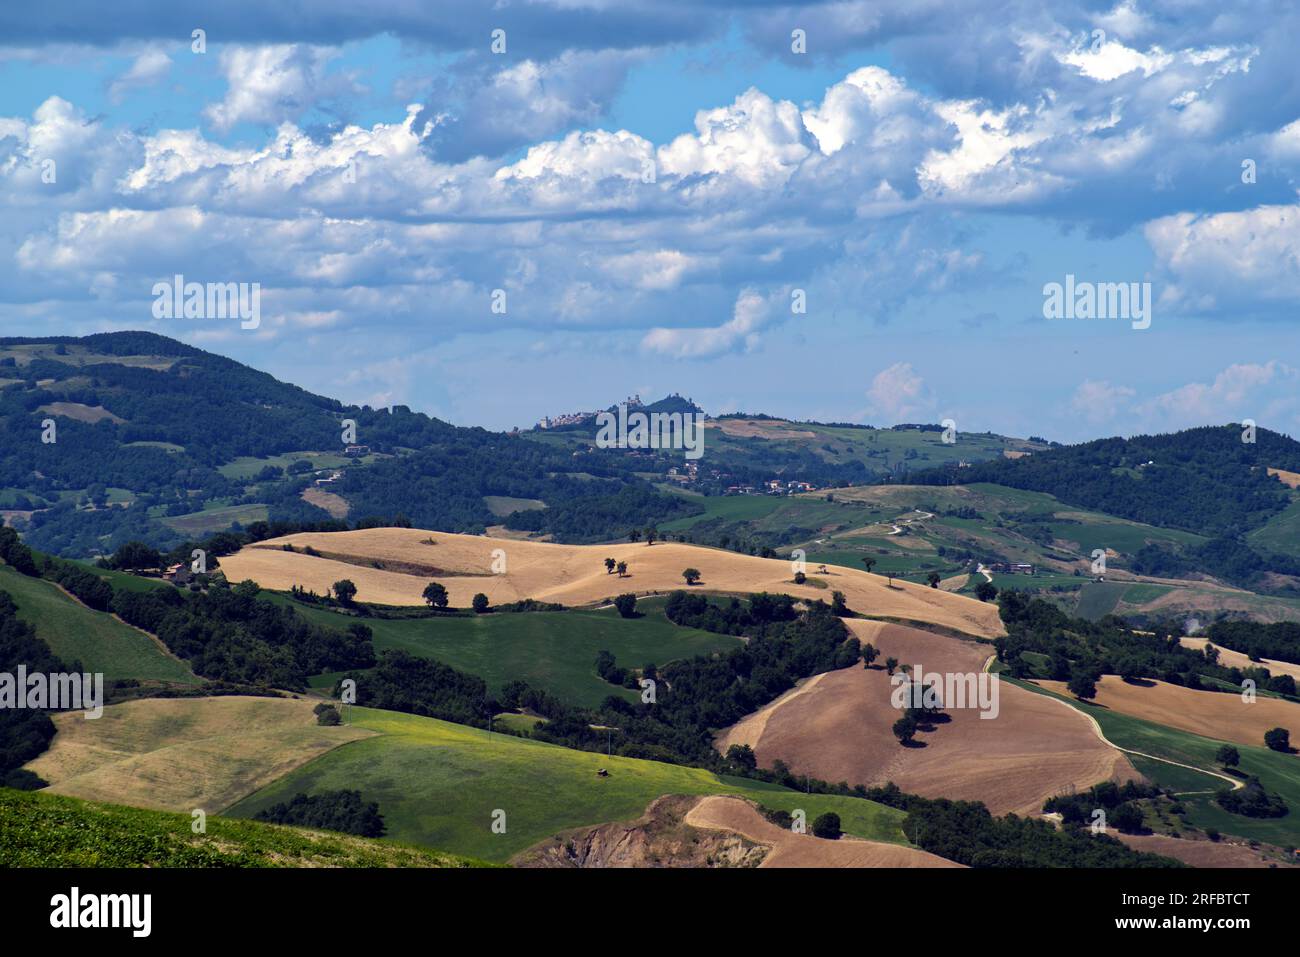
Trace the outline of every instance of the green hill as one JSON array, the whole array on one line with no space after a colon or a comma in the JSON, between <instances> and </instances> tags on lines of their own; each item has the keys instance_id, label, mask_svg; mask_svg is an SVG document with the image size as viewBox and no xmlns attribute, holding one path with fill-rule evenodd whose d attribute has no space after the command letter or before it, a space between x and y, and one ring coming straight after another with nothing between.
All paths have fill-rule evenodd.
<instances>
[{"instance_id":1,"label":"green hill","mask_svg":"<svg viewBox=\"0 0 1300 957\"><path fill-rule=\"evenodd\" d=\"M662 667L670 661L733 648L739 639L674 625L663 614L664 599L647 599L638 603L639 618L623 619L616 610L509 613L464 617L445 617L395 620L367 619L376 652L397 648L418 657L431 658L484 679L494 691L511 680L522 680L577 706L595 707L611 694L633 702L640 692L612 685L597 676L594 664L598 651L609 650L622 666L639 668L650 662ZM271 600L290 604L301 616L327 627L344 630L355 618L270 595ZM329 674L311 680L314 687L331 687L337 676Z\"/></svg>"},{"instance_id":2,"label":"green hill","mask_svg":"<svg viewBox=\"0 0 1300 957\"><path fill-rule=\"evenodd\" d=\"M88 672L102 672L107 680L130 678L193 685L202 683L184 663L169 655L149 636L107 614L87 608L49 581L20 574L9 566L0 565L0 590L10 594L18 608L18 617L32 625L55 654L67 662L79 661Z\"/></svg>"},{"instance_id":3,"label":"green hill","mask_svg":"<svg viewBox=\"0 0 1300 957\"><path fill-rule=\"evenodd\" d=\"M441 852L353 836L216 817L206 818L206 834L193 834L191 815L138 809L33 792L23 792L0 788L0 867L476 867L478 862Z\"/></svg>"},{"instance_id":4,"label":"green hill","mask_svg":"<svg viewBox=\"0 0 1300 957\"><path fill-rule=\"evenodd\" d=\"M298 793L343 789L360 789L363 800L377 802L393 839L499 862L565 829L637 818L651 801L664 794L729 794L749 797L771 808L804 809L810 821L825 811L837 812L847 833L874 840L906 844L900 828L904 813L863 799L804 793L741 778L720 777L702 769L580 751L417 716L349 707L348 722L380 732L378 736L346 744L297 769L227 810L228 815L247 818ZM505 811L506 832L492 832L493 813ZM595 775L600 767L609 770L608 778Z\"/></svg>"}]
</instances>

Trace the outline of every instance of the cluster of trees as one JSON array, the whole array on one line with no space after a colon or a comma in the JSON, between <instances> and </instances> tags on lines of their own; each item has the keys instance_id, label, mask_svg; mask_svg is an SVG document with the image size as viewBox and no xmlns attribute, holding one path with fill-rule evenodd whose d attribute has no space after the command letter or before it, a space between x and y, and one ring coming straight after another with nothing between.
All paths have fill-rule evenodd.
<instances>
[{"instance_id":1,"label":"cluster of trees","mask_svg":"<svg viewBox=\"0 0 1300 957\"><path fill-rule=\"evenodd\" d=\"M1183 647L1179 641L1181 627L1158 623L1150 626L1151 634L1136 634L1123 620L1107 616L1095 622L1071 618L1053 604L1015 590L1004 590L999 597L999 606L1009 634L994 641L999 658L1010 667L1012 677L1038 677L1069 682L1070 691L1083 699L1095 696L1095 683L1102 674L1117 674L1127 680L1157 679L1187 687L1216 689L1200 681L1202 676L1217 678L1239 688L1243 678L1253 678L1260 687L1291 694L1296 688L1288 676L1270 676L1266 669L1243 669L1221 665L1214 650L1203 652ZM1037 655L1049 656L1043 665ZM1037 653L1026 658L1025 652Z\"/></svg>"},{"instance_id":2,"label":"cluster of trees","mask_svg":"<svg viewBox=\"0 0 1300 957\"><path fill-rule=\"evenodd\" d=\"M1092 824L1094 811L1101 808L1106 814L1106 826L1113 827L1124 833L1136 834L1145 832L1142 810L1136 802L1160 797L1163 792L1154 786L1129 781L1122 786L1107 780L1083 792L1053 797L1044 804L1044 812L1061 813L1064 826L1080 826Z\"/></svg>"},{"instance_id":3,"label":"cluster of trees","mask_svg":"<svg viewBox=\"0 0 1300 957\"><path fill-rule=\"evenodd\" d=\"M478 727L485 727L488 717L501 709L499 702L489 696L486 684L482 679L433 660L415 657L402 650L387 650L380 654L377 665L364 676L353 672L344 676L335 690L336 695L340 694L342 680L355 680L357 689L357 705L425 716Z\"/></svg>"},{"instance_id":4,"label":"cluster of trees","mask_svg":"<svg viewBox=\"0 0 1300 957\"><path fill-rule=\"evenodd\" d=\"M157 635L174 654L187 660L197 675L230 682L299 690L305 688L307 677L318 673L370 667L376 662L370 629L360 622L351 624L346 631L323 627L307 620L290 608L258 599L259 587L251 581L231 586L217 581L207 591L188 595L170 588L144 591L117 590L112 600L112 610L129 623Z\"/></svg>"},{"instance_id":5,"label":"cluster of trees","mask_svg":"<svg viewBox=\"0 0 1300 957\"><path fill-rule=\"evenodd\" d=\"M279 824L328 830L371 838L383 837L386 832L385 822L376 802L363 802L359 790L334 790L312 795L300 792L289 801L277 804L256 814L255 820Z\"/></svg>"},{"instance_id":6,"label":"cluster of trees","mask_svg":"<svg viewBox=\"0 0 1300 957\"><path fill-rule=\"evenodd\" d=\"M677 589L669 597L665 605L665 616L675 624L722 634L740 636L746 634L748 629L773 623L794 621L797 616L793 598L787 595L775 595L767 593L752 593L747 603L733 597L724 604L712 602L702 594Z\"/></svg>"},{"instance_id":7,"label":"cluster of trees","mask_svg":"<svg viewBox=\"0 0 1300 957\"><path fill-rule=\"evenodd\" d=\"M21 766L44 752L55 735L55 726L44 711L21 708L2 708L0 712L0 786L24 789L33 789L45 786L45 782L30 772L22 770ZM31 626L17 617L17 607L8 593L0 590L0 672L14 674L19 666L25 666L29 673L65 673L82 671L79 661L68 664L59 659Z\"/></svg>"},{"instance_id":8,"label":"cluster of trees","mask_svg":"<svg viewBox=\"0 0 1300 957\"><path fill-rule=\"evenodd\" d=\"M1229 812L1253 818L1275 818L1287 815L1290 811L1286 802L1280 795L1267 792L1257 777L1251 776L1242 788L1234 790L1225 789L1217 794L1215 799L1218 804Z\"/></svg>"},{"instance_id":9,"label":"cluster of trees","mask_svg":"<svg viewBox=\"0 0 1300 957\"><path fill-rule=\"evenodd\" d=\"M1058 829L1050 822L1011 815L995 818L982 803L904 796L903 805L908 812L903 825L904 834L922 849L970 867L1001 868L1159 868L1183 867L1180 862L1149 853L1134 851L1110 835L1093 835L1085 828L1075 826Z\"/></svg>"},{"instance_id":10,"label":"cluster of trees","mask_svg":"<svg viewBox=\"0 0 1300 957\"><path fill-rule=\"evenodd\" d=\"M1238 535L1222 535L1200 545L1181 548L1160 544L1145 545L1132 558L1132 569L1139 574L1157 577L1178 577L1193 573L1206 573L1231 583L1262 592L1289 592L1295 589L1271 587L1266 577L1271 573L1300 577L1300 559L1280 554L1259 552Z\"/></svg>"},{"instance_id":11,"label":"cluster of trees","mask_svg":"<svg viewBox=\"0 0 1300 957\"><path fill-rule=\"evenodd\" d=\"M1152 525L1182 529L1211 536L1234 535L1258 526L1287 506L1290 497L1284 486L1266 473L1266 467L1300 471L1300 443L1275 432L1257 429L1254 443L1243 442L1241 426L1195 428L1175 434L1102 439L1077 445L1057 447L1013 460L997 459L976 463L956 474L955 469L947 468L918 473L910 478L916 485L989 482L1016 488L1049 493L1062 501Z\"/></svg>"},{"instance_id":12,"label":"cluster of trees","mask_svg":"<svg viewBox=\"0 0 1300 957\"><path fill-rule=\"evenodd\" d=\"M1300 664L1300 623L1290 622L1263 624L1245 621L1221 621L1212 624L1206 633L1206 637L1214 644L1245 654L1253 660L1267 658Z\"/></svg>"}]
</instances>

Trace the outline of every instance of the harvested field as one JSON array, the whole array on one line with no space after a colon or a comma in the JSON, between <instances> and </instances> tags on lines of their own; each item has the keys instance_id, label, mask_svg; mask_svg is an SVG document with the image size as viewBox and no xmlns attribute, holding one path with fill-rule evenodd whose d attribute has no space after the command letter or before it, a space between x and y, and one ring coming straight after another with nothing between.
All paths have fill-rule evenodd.
<instances>
[{"instance_id":1,"label":"harvested field","mask_svg":"<svg viewBox=\"0 0 1300 957\"><path fill-rule=\"evenodd\" d=\"M1216 740L1262 746L1264 733L1274 727L1288 728L1293 734L1300 734L1300 704L1261 696L1251 704L1246 704L1238 694L1193 690L1159 681L1139 685L1128 683L1114 675L1105 675L1097 684L1097 694L1093 703L1118 712ZM1069 696L1065 682L1042 680L1035 683L1058 694Z\"/></svg>"},{"instance_id":2,"label":"harvested field","mask_svg":"<svg viewBox=\"0 0 1300 957\"><path fill-rule=\"evenodd\" d=\"M793 867L844 868L955 868L961 865L918 849L845 837L835 840L821 839L808 834L798 834L769 822L748 802L738 798L719 796L708 796L701 799L685 816L684 822L691 827L732 832L750 841L770 846L771 850L759 866L765 868Z\"/></svg>"},{"instance_id":3,"label":"harvested field","mask_svg":"<svg viewBox=\"0 0 1300 957\"><path fill-rule=\"evenodd\" d=\"M39 411L92 424L107 419L116 424L123 424L126 420L116 416L101 406L90 406L73 402L57 401L39 407Z\"/></svg>"},{"instance_id":4,"label":"harvested field","mask_svg":"<svg viewBox=\"0 0 1300 957\"><path fill-rule=\"evenodd\" d=\"M745 438L756 437L772 440L814 439L818 437L816 432L795 427L791 422L781 420L724 419L706 422L705 428L717 428L726 435Z\"/></svg>"},{"instance_id":5,"label":"harvested field","mask_svg":"<svg viewBox=\"0 0 1300 957\"><path fill-rule=\"evenodd\" d=\"M1300 473L1274 468L1267 468L1268 475L1277 477L1282 483L1292 488L1300 488Z\"/></svg>"},{"instance_id":6,"label":"harvested field","mask_svg":"<svg viewBox=\"0 0 1300 957\"><path fill-rule=\"evenodd\" d=\"M899 714L889 701L893 687L883 668L865 669L859 666L816 676L720 734L714 744L723 753L732 744L749 744L764 768L781 758L794 771L826 780L871 786L892 781L906 791L926 796L983 801L993 813L1039 813L1046 798L1108 779L1123 780L1139 777L1123 754L1100 741L1089 721L1049 700L1004 682L999 685L999 717L983 720L976 709L951 709L950 720L916 736L924 747L903 747L890 731ZM992 651L989 646L942 636L895 624L846 620L850 629L882 651L878 664L891 655L906 665L920 665L925 672L979 672Z\"/></svg>"},{"instance_id":7,"label":"harvested field","mask_svg":"<svg viewBox=\"0 0 1300 957\"><path fill-rule=\"evenodd\" d=\"M337 494L318 487L310 487L303 490L301 497L304 501L323 509L333 518L339 519L346 518L350 510L350 504L343 498Z\"/></svg>"},{"instance_id":8,"label":"harvested field","mask_svg":"<svg viewBox=\"0 0 1300 957\"><path fill-rule=\"evenodd\" d=\"M100 719L88 720L79 712L52 715L58 730L51 749L26 766L50 782L49 792L81 798L163 810L188 812L198 808L215 815L248 794L343 743L371 736L374 732L349 726L318 727L311 700L233 696L214 698L144 699L107 707Z\"/></svg>"},{"instance_id":9,"label":"harvested field","mask_svg":"<svg viewBox=\"0 0 1300 957\"><path fill-rule=\"evenodd\" d=\"M1229 667L1247 668L1263 666L1273 675L1289 675L1300 683L1300 664L1263 659L1258 662L1251 661L1247 655L1216 644L1216 648L1219 652L1219 662ZM1185 647L1200 651L1210 642L1206 638L1182 637L1179 642Z\"/></svg>"},{"instance_id":10,"label":"harvested field","mask_svg":"<svg viewBox=\"0 0 1300 957\"><path fill-rule=\"evenodd\" d=\"M1113 832L1107 832L1133 849L1173 858L1193 867L1212 868L1265 868L1277 863L1276 855L1270 858L1262 848L1252 848L1247 844L1224 841L1190 840L1157 834L1131 835Z\"/></svg>"},{"instance_id":11,"label":"harvested field","mask_svg":"<svg viewBox=\"0 0 1300 957\"><path fill-rule=\"evenodd\" d=\"M776 591L807 599L830 599L829 589L844 591L849 608L864 614L932 623L969 634L990 637L1004 633L995 605L914 583L897 582L890 588L885 577L838 566L818 575L828 588L792 584L789 561L762 558L679 543L623 543L583 546L499 539L412 529L381 528L331 533L302 533L260 542L220 561L229 581L252 579L268 589L287 590L294 584L323 594L338 580L348 578L358 586L357 600L396 605L418 605L430 576L366 567L377 563L441 569L454 607L468 607L475 592L483 592L494 605L529 598L575 606L604 602L621 592L660 593L684 587L680 572L690 566L702 571L701 589L709 592L740 593ZM624 578L605 572L605 557L627 562L628 574ZM493 563L504 559L504 573L493 574ZM310 545L321 557L306 556L300 550ZM322 556L347 556L346 562ZM300 551L284 551L285 543Z\"/></svg>"}]
</instances>

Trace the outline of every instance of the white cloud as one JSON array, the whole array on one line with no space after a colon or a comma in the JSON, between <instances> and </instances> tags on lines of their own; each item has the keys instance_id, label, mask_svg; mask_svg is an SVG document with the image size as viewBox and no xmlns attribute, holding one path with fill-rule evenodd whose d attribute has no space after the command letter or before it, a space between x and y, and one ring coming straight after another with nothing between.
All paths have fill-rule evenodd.
<instances>
[{"instance_id":1,"label":"white cloud","mask_svg":"<svg viewBox=\"0 0 1300 957\"><path fill-rule=\"evenodd\" d=\"M225 131L242 122L273 124L297 118L324 99L355 91L356 87L348 77L327 73L327 64L339 55L337 49L297 44L225 47L220 56L220 65L229 87L223 100L208 107L204 113L218 130Z\"/></svg>"},{"instance_id":2,"label":"white cloud","mask_svg":"<svg viewBox=\"0 0 1300 957\"><path fill-rule=\"evenodd\" d=\"M716 327L698 328L654 328L642 340L642 349L676 358L702 358L715 356L740 349L751 349L757 345L759 332L776 318L774 303L752 290L746 290L737 297L732 319Z\"/></svg>"},{"instance_id":3,"label":"white cloud","mask_svg":"<svg viewBox=\"0 0 1300 957\"><path fill-rule=\"evenodd\" d=\"M935 407L935 402L921 376L917 374L910 363L899 362L881 371L874 376L866 394L870 404L870 410L885 422L892 424L915 420L931 414Z\"/></svg>"},{"instance_id":4,"label":"white cloud","mask_svg":"<svg viewBox=\"0 0 1300 957\"><path fill-rule=\"evenodd\" d=\"M152 86L167 76L172 65L170 57L160 50L151 50L139 55L125 72L113 81L109 88L109 95L114 103L119 103L132 91Z\"/></svg>"},{"instance_id":5,"label":"white cloud","mask_svg":"<svg viewBox=\"0 0 1300 957\"><path fill-rule=\"evenodd\" d=\"M1086 380L1078 386L1070 400L1069 406L1072 413L1095 425L1113 420L1120 412L1127 408L1136 393L1134 389L1104 380Z\"/></svg>"}]
</instances>

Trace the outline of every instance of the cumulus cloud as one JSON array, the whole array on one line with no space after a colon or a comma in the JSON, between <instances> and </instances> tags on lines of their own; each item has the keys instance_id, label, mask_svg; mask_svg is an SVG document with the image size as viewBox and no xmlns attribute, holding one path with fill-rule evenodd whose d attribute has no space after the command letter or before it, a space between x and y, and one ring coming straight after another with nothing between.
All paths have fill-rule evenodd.
<instances>
[{"instance_id":1,"label":"cumulus cloud","mask_svg":"<svg viewBox=\"0 0 1300 957\"><path fill-rule=\"evenodd\" d=\"M875 374L867 391L870 411L882 421L895 423L918 420L932 415L936 406L935 401L922 377L915 371L910 363L900 361Z\"/></svg>"},{"instance_id":2,"label":"cumulus cloud","mask_svg":"<svg viewBox=\"0 0 1300 957\"><path fill-rule=\"evenodd\" d=\"M1167 283L1161 302L1188 312L1211 313L1230 306L1241 312L1256 310L1293 317L1295 300L1300 294L1300 205L1261 207L1239 211L1200 216L1188 212L1157 219L1146 225L1144 233Z\"/></svg>"},{"instance_id":3,"label":"cumulus cloud","mask_svg":"<svg viewBox=\"0 0 1300 957\"><path fill-rule=\"evenodd\" d=\"M1130 402L1136 394L1136 390L1127 386L1116 384L1106 380L1086 380L1078 386L1070 400L1069 407L1074 414L1095 425L1112 421L1123 411L1128 408Z\"/></svg>"},{"instance_id":4,"label":"cumulus cloud","mask_svg":"<svg viewBox=\"0 0 1300 957\"><path fill-rule=\"evenodd\" d=\"M131 92L154 85L166 77L172 66L171 58L159 50L151 50L139 55L128 69L111 83L109 89L110 99L115 103L119 103Z\"/></svg>"},{"instance_id":5,"label":"cumulus cloud","mask_svg":"<svg viewBox=\"0 0 1300 957\"><path fill-rule=\"evenodd\" d=\"M753 290L745 290L737 297L731 319L717 326L701 328L654 328L642 338L642 348L646 351L676 358L707 358L734 351L753 348L757 345L760 331L775 321L777 313L774 303Z\"/></svg>"},{"instance_id":6,"label":"cumulus cloud","mask_svg":"<svg viewBox=\"0 0 1300 957\"><path fill-rule=\"evenodd\" d=\"M337 49L299 44L224 47L220 55L220 64L228 86L225 98L207 108L205 114L218 131L226 131L238 123L277 124L286 120L295 120L321 102L357 90L355 83L347 76L329 73L326 66L339 55Z\"/></svg>"}]
</instances>

